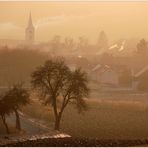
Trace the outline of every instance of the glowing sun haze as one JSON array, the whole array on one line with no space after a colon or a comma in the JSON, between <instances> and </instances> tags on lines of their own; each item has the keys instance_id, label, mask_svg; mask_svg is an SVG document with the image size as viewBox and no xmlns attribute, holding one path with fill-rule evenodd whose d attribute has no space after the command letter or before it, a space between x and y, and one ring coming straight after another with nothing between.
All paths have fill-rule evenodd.
<instances>
[{"instance_id":1,"label":"glowing sun haze","mask_svg":"<svg viewBox=\"0 0 148 148\"><path fill-rule=\"evenodd\" d=\"M0 38L15 39L24 40L24 31L28 22L29 12L31 11L32 15L33 23L36 28L36 40L41 41L46 41L50 39L55 35L68 36L72 36L76 38L82 35L87 36L92 40L96 40L97 37L100 31L103 30L107 33L108 37L112 39L116 39L122 37L136 37L140 38L143 37L148 38L148 2L0 2Z\"/></svg>"}]
</instances>

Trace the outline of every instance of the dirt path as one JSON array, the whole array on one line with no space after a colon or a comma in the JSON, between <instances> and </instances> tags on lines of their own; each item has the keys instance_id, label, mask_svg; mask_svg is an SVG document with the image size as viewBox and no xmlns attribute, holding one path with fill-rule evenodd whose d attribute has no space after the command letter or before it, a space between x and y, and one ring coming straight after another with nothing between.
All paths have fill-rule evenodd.
<instances>
[{"instance_id":1,"label":"dirt path","mask_svg":"<svg viewBox=\"0 0 148 148\"><path fill-rule=\"evenodd\" d=\"M70 137L70 135L57 131L53 130L53 129L46 126L42 124L38 121L28 117L29 116L22 114L24 113L20 113L21 125L22 129L26 132L18 134L3 135L0 135L0 146L2 146L13 143L26 141L31 140L35 140L49 138L61 138ZM15 126L15 116L13 115L7 119L8 123L14 124Z\"/></svg>"},{"instance_id":2,"label":"dirt path","mask_svg":"<svg viewBox=\"0 0 148 148\"><path fill-rule=\"evenodd\" d=\"M46 126L42 124L38 121L27 116L20 112L19 115L20 113L21 128L28 134L41 134L47 132L45 133L52 131L52 127L50 128L49 128ZM15 124L15 115L12 115L7 119L8 123L16 125Z\"/></svg>"}]
</instances>

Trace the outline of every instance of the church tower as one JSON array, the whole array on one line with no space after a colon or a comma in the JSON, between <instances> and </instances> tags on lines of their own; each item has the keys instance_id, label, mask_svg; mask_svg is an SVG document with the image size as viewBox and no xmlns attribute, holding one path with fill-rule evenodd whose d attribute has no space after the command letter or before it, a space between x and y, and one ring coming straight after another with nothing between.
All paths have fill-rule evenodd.
<instances>
[{"instance_id":1,"label":"church tower","mask_svg":"<svg viewBox=\"0 0 148 148\"><path fill-rule=\"evenodd\" d=\"M28 25L25 31L25 38L27 43L32 44L34 41L35 35L35 31L32 21L31 12L30 14L28 22Z\"/></svg>"}]
</instances>

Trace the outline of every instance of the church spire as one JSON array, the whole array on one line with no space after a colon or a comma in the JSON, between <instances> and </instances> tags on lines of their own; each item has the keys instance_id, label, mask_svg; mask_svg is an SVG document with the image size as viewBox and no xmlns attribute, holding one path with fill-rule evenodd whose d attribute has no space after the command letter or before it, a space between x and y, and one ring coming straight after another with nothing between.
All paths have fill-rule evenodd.
<instances>
[{"instance_id":1,"label":"church spire","mask_svg":"<svg viewBox=\"0 0 148 148\"><path fill-rule=\"evenodd\" d=\"M31 11L30 13L28 23L28 25L25 31L25 34L26 42L29 43L29 44L34 42L35 34L35 29L33 25L32 20Z\"/></svg>"},{"instance_id":2,"label":"church spire","mask_svg":"<svg viewBox=\"0 0 148 148\"><path fill-rule=\"evenodd\" d=\"M31 12L30 12L28 24L28 27L33 27L32 20Z\"/></svg>"}]
</instances>

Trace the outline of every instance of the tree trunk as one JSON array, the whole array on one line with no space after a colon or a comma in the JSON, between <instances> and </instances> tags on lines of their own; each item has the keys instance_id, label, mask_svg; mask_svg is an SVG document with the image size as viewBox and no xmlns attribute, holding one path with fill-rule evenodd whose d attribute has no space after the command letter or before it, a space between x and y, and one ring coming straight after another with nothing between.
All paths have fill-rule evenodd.
<instances>
[{"instance_id":1,"label":"tree trunk","mask_svg":"<svg viewBox=\"0 0 148 148\"><path fill-rule=\"evenodd\" d=\"M21 126L19 114L17 110L16 109L14 110L16 117L16 129L21 130Z\"/></svg>"},{"instance_id":2,"label":"tree trunk","mask_svg":"<svg viewBox=\"0 0 148 148\"><path fill-rule=\"evenodd\" d=\"M58 130L59 132L60 128L60 119L62 119L58 116L56 117L55 118L55 125L54 130Z\"/></svg>"},{"instance_id":3,"label":"tree trunk","mask_svg":"<svg viewBox=\"0 0 148 148\"><path fill-rule=\"evenodd\" d=\"M58 114L55 106L54 106L55 120L55 125L54 129L59 131L60 129L60 123L63 111L64 111L65 106L63 104L62 107L59 113Z\"/></svg>"},{"instance_id":4,"label":"tree trunk","mask_svg":"<svg viewBox=\"0 0 148 148\"><path fill-rule=\"evenodd\" d=\"M2 118L3 123L6 129L7 134L11 134L10 133L8 126L6 122L5 116L1 116Z\"/></svg>"},{"instance_id":5,"label":"tree trunk","mask_svg":"<svg viewBox=\"0 0 148 148\"><path fill-rule=\"evenodd\" d=\"M59 130L60 128L60 116L58 115L57 108L56 99L57 98L53 97L53 108L55 120L54 130Z\"/></svg>"}]
</instances>

